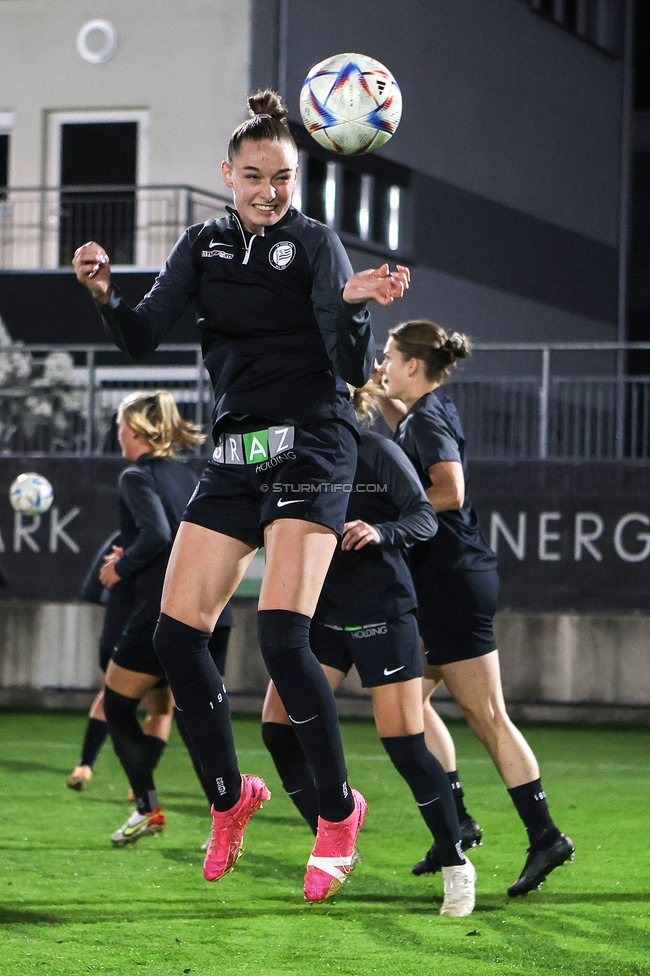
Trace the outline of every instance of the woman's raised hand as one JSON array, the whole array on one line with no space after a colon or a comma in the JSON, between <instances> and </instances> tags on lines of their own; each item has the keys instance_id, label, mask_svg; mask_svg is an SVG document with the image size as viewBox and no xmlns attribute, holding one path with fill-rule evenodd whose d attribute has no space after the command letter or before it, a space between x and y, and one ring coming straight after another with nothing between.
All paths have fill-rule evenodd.
<instances>
[{"instance_id":1,"label":"woman's raised hand","mask_svg":"<svg viewBox=\"0 0 650 976\"><path fill-rule=\"evenodd\" d=\"M75 251L72 263L78 280L90 290L94 298L103 305L110 298L111 282L110 260L103 247L95 242L90 240Z\"/></svg>"},{"instance_id":2,"label":"woman's raised hand","mask_svg":"<svg viewBox=\"0 0 650 976\"><path fill-rule=\"evenodd\" d=\"M409 287L410 283L410 271L407 267L398 265L396 271L391 272L389 264L387 263L376 269L370 269L356 273L348 280L343 291L343 299L349 303L359 303L373 299L383 306L389 306L395 298L400 298Z\"/></svg>"}]
</instances>

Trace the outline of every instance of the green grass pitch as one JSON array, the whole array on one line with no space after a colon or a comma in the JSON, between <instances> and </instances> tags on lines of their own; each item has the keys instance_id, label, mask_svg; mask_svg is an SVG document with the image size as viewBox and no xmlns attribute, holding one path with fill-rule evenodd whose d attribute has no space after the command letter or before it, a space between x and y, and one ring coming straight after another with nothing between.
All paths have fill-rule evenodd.
<instances>
[{"instance_id":1,"label":"green grass pitch","mask_svg":"<svg viewBox=\"0 0 650 976\"><path fill-rule=\"evenodd\" d=\"M83 795L66 790L63 781L76 762L85 717L75 713L0 713L1 839L0 894L0 973L15 976L76 976L95 972L112 976L322 976L333 973L395 976L531 974L622 976L650 973L650 854L648 850L650 795L650 730L535 726L524 729L541 763L543 780L556 821L577 843L576 861L555 871L541 890L523 899L509 900L505 891L519 873L525 857L526 835L487 756L462 723L452 725L469 809L484 828L484 845L472 854L478 874L477 910L467 919L440 919L441 877L413 878L409 869L428 847L428 834L407 789L386 758L371 723L350 721L343 725L351 782L368 796L369 812L359 845L364 860L338 895L317 907L305 904L300 888L312 837L282 790L260 739L258 720L240 717L235 724L242 769L264 775L274 795L246 829L246 853L232 873L213 885L202 881L200 847L210 829L205 805L179 737L174 734L158 771L158 788L168 819L166 833L114 850L108 837L127 817L126 782L108 744L99 759L94 780Z\"/></svg>"}]
</instances>

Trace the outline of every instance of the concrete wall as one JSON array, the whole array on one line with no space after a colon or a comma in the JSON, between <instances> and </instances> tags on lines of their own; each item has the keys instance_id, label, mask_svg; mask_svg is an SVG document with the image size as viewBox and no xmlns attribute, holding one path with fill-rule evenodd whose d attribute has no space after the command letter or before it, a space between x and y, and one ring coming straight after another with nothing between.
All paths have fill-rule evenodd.
<instances>
[{"instance_id":1,"label":"concrete wall","mask_svg":"<svg viewBox=\"0 0 650 976\"><path fill-rule=\"evenodd\" d=\"M650 722L649 617L638 614L568 615L501 613L496 617L496 631L500 649L504 689L512 717L550 721ZM0 706L88 707L98 680L96 647L103 613L98 607L75 604L46 604L0 601ZM256 610L254 601L239 600L235 608L236 625L231 635L226 680L234 710L259 712L268 679L256 638ZM370 702L353 670L343 686L340 702L341 714L371 716ZM443 692L435 702L443 715L457 717L460 712Z\"/></svg>"},{"instance_id":2,"label":"concrete wall","mask_svg":"<svg viewBox=\"0 0 650 976\"><path fill-rule=\"evenodd\" d=\"M222 189L220 166L231 131L244 117L249 83L249 4L248 0L182 0L106 0L100 4L70 0L4 0L0 6L0 109L15 112L10 152L10 185L35 187L47 181L47 117L54 112L83 112L101 110L137 110L149 112L149 127L140 146L148 149L141 182L191 184L210 190ZM76 34L85 23L99 17L111 22L119 33L119 46L113 58L104 64L89 64L76 51Z\"/></svg>"}]
</instances>

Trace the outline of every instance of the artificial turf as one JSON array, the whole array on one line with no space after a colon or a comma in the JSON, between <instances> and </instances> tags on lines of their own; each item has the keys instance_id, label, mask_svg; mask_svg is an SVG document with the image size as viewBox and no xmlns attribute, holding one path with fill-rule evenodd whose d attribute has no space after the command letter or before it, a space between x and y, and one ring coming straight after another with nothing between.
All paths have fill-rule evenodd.
<instances>
[{"instance_id":1,"label":"artificial turf","mask_svg":"<svg viewBox=\"0 0 650 976\"><path fill-rule=\"evenodd\" d=\"M486 754L462 724L452 725L469 809L484 829L484 845L471 854L478 873L476 911L467 919L440 918L441 876L414 878L409 869L429 845L427 832L407 789L389 763L370 723L350 720L343 725L351 781L369 798L369 813L359 842L363 860L337 897L312 907L302 901L302 877L312 838L283 791L260 739L258 720L243 717L235 722L242 769L264 775L274 795L246 829L246 853L233 872L214 885L202 881L200 846L210 829L205 804L179 738L174 734L156 777L169 824L164 834L115 850L108 837L128 816L125 780L108 744L99 760L93 781L83 795L65 789L65 777L75 764L85 719L77 713L0 713L1 840L0 893L0 973L15 976L75 976L90 973L151 976L320 976L331 973L358 974L485 976L506 973L624 976L650 973L650 855L647 842L650 799L650 730L639 729L533 726L524 730L539 758L554 819L577 843L576 861L555 871L540 891L511 901L505 891L519 873L525 857L526 835Z\"/></svg>"}]
</instances>

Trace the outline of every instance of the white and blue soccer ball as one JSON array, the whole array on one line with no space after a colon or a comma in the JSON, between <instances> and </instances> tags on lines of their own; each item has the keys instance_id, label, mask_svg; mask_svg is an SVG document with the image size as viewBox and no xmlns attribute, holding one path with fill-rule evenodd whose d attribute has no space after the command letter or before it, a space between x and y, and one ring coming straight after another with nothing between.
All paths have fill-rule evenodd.
<instances>
[{"instance_id":1,"label":"white and blue soccer ball","mask_svg":"<svg viewBox=\"0 0 650 976\"><path fill-rule=\"evenodd\" d=\"M28 472L19 475L12 483L9 490L9 500L12 508L16 511L29 516L41 515L47 512L51 506L54 498L54 493L51 483L44 477L34 472Z\"/></svg>"},{"instance_id":2,"label":"white and blue soccer ball","mask_svg":"<svg viewBox=\"0 0 650 976\"><path fill-rule=\"evenodd\" d=\"M362 54L346 53L333 56L315 65L310 71L303 85L300 96L300 110L303 122L310 135L323 147L345 155L362 154L376 150L390 139L398 127L402 111L402 97L398 84L389 70L377 60Z\"/></svg>"}]
</instances>

